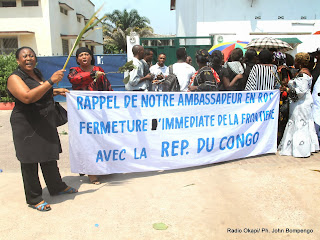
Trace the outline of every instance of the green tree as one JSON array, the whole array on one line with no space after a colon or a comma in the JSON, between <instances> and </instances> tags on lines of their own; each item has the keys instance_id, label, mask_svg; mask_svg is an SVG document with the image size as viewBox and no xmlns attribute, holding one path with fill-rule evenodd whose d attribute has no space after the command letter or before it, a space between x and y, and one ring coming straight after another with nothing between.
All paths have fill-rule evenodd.
<instances>
[{"instance_id":1,"label":"green tree","mask_svg":"<svg viewBox=\"0 0 320 240\"><path fill-rule=\"evenodd\" d=\"M135 8L129 12L125 9L122 11L116 10L111 13L107 13L105 16L107 17L103 23L103 28L105 48L106 51L110 51L110 50L115 52L126 51L127 46L126 41L126 36L129 36L131 32L137 32L141 37L145 37L153 35L153 29L147 24L150 24L150 20L148 18L140 16Z\"/></svg>"},{"instance_id":2,"label":"green tree","mask_svg":"<svg viewBox=\"0 0 320 240\"><path fill-rule=\"evenodd\" d=\"M0 55L0 70L1 68L0 75L0 102L13 102L14 100L9 95L6 88L7 88L7 80L8 78L11 74L17 67L17 64L15 56L12 52L11 54L7 55Z\"/></svg>"}]
</instances>

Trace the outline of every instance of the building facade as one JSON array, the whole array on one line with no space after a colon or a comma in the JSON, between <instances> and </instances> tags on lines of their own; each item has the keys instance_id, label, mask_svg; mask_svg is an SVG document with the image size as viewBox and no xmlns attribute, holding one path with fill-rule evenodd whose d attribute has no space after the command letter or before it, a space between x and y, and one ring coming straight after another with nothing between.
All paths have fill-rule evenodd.
<instances>
[{"instance_id":1,"label":"building facade","mask_svg":"<svg viewBox=\"0 0 320 240\"><path fill-rule=\"evenodd\" d=\"M95 5L89 0L0 0L0 54L11 52L22 46L28 46L34 49L37 55L42 56L57 56L68 55L74 43L76 38L95 11ZM80 46L86 46L91 49L97 54L103 54L103 39L102 28L93 31L81 41Z\"/></svg>"},{"instance_id":2,"label":"building facade","mask_svg":"<svg viewBox=\"0 0 320 240\"><path fill-rule=\"evenodd\" d=\"M171 10L176 10L176 27L177 37L190 36L206 36L210 35L214 37L215 44L225 42L238 40L247 41L268 36L279 38L286 38L295 48L292 52L309 51L313 51L320 46L320 35L315 34L320 28L320 7L319 0L307 0L303 1L297 0L270 0L266 1L260 0L227 0L223 1L219 0L171 0Z\"/></svg>"}]
</instances>

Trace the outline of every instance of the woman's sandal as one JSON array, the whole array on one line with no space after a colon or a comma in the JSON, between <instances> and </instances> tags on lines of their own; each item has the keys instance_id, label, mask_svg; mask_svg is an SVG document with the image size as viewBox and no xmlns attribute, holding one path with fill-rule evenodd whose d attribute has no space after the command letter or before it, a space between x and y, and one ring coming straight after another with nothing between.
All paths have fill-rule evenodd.
<instances>
[{"instance_id":1,"label":"woman's sandal","mask_svg":"<svg viewBox=\"0 0 320 240\"><path fill-rule=\"evenodd\" d=\"M39 203L35 205L33 205L29 204L28 206L34 209L37 209L39 211L50 211L51 209L50 205L46 202L44 200Z\"/></svg>"},{"instance_id":2,"label":"woman's sandal","mask_svg":"<svg viewBox=\"0 0 320 240\"><path fill-rule=\"evenodd\" d=\"M61 192L58 193L58 195L67 194L77 193L78 191L78 190L72 187L68 186L66 189Z\"/></svg>"},{"instance_id":3,"label":"woman's sandal","mask_svg":"<svg viewBox=\"0 0 320 240\"><path fill-rule=\"evenodd\" d=\"M97 176L95 175L88 175L90 182L96 185L97 185L101 184Z\"/></svg>"}]
</instances>

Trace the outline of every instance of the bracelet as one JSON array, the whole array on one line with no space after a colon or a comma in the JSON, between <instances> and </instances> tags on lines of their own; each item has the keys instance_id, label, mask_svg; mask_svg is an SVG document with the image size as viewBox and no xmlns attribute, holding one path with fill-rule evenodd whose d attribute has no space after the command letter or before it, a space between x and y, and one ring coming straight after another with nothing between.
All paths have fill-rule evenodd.
<instances>
[{"instance_id":1,"label":"bracelet","mask_svg":"<svg viewBox=\"0 0 320 240\"><path fill-rule=\"evenodd\" d=\"M48 82L52 85L54 85L54 83L51 79L50 77L47 81Z\"/></svg>"}]
</instances>

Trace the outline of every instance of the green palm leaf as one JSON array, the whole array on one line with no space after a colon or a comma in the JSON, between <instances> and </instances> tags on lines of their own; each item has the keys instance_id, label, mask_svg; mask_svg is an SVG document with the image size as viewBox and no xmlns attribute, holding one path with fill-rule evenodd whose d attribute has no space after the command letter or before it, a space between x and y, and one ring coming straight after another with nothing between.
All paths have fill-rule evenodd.
<instances>
[{"instance_id":1,"label":"green palm leaf","mask_svg":"<svg viewBox=\"0 0 320 240\"><path fill-rule=\"evenodd\" d=\"M103 6L103 4L91 17L85 26L79 34L76 39L70 52L69 53L68 57L63 67L63 70L65 70L68 63L72 54L79 43L84 34L91 30L94 30L94 27L100 22L107 17L105 15L103 18L99 19L96 17L97 15L101 10Z\"/></svg>"}]
</instances>

